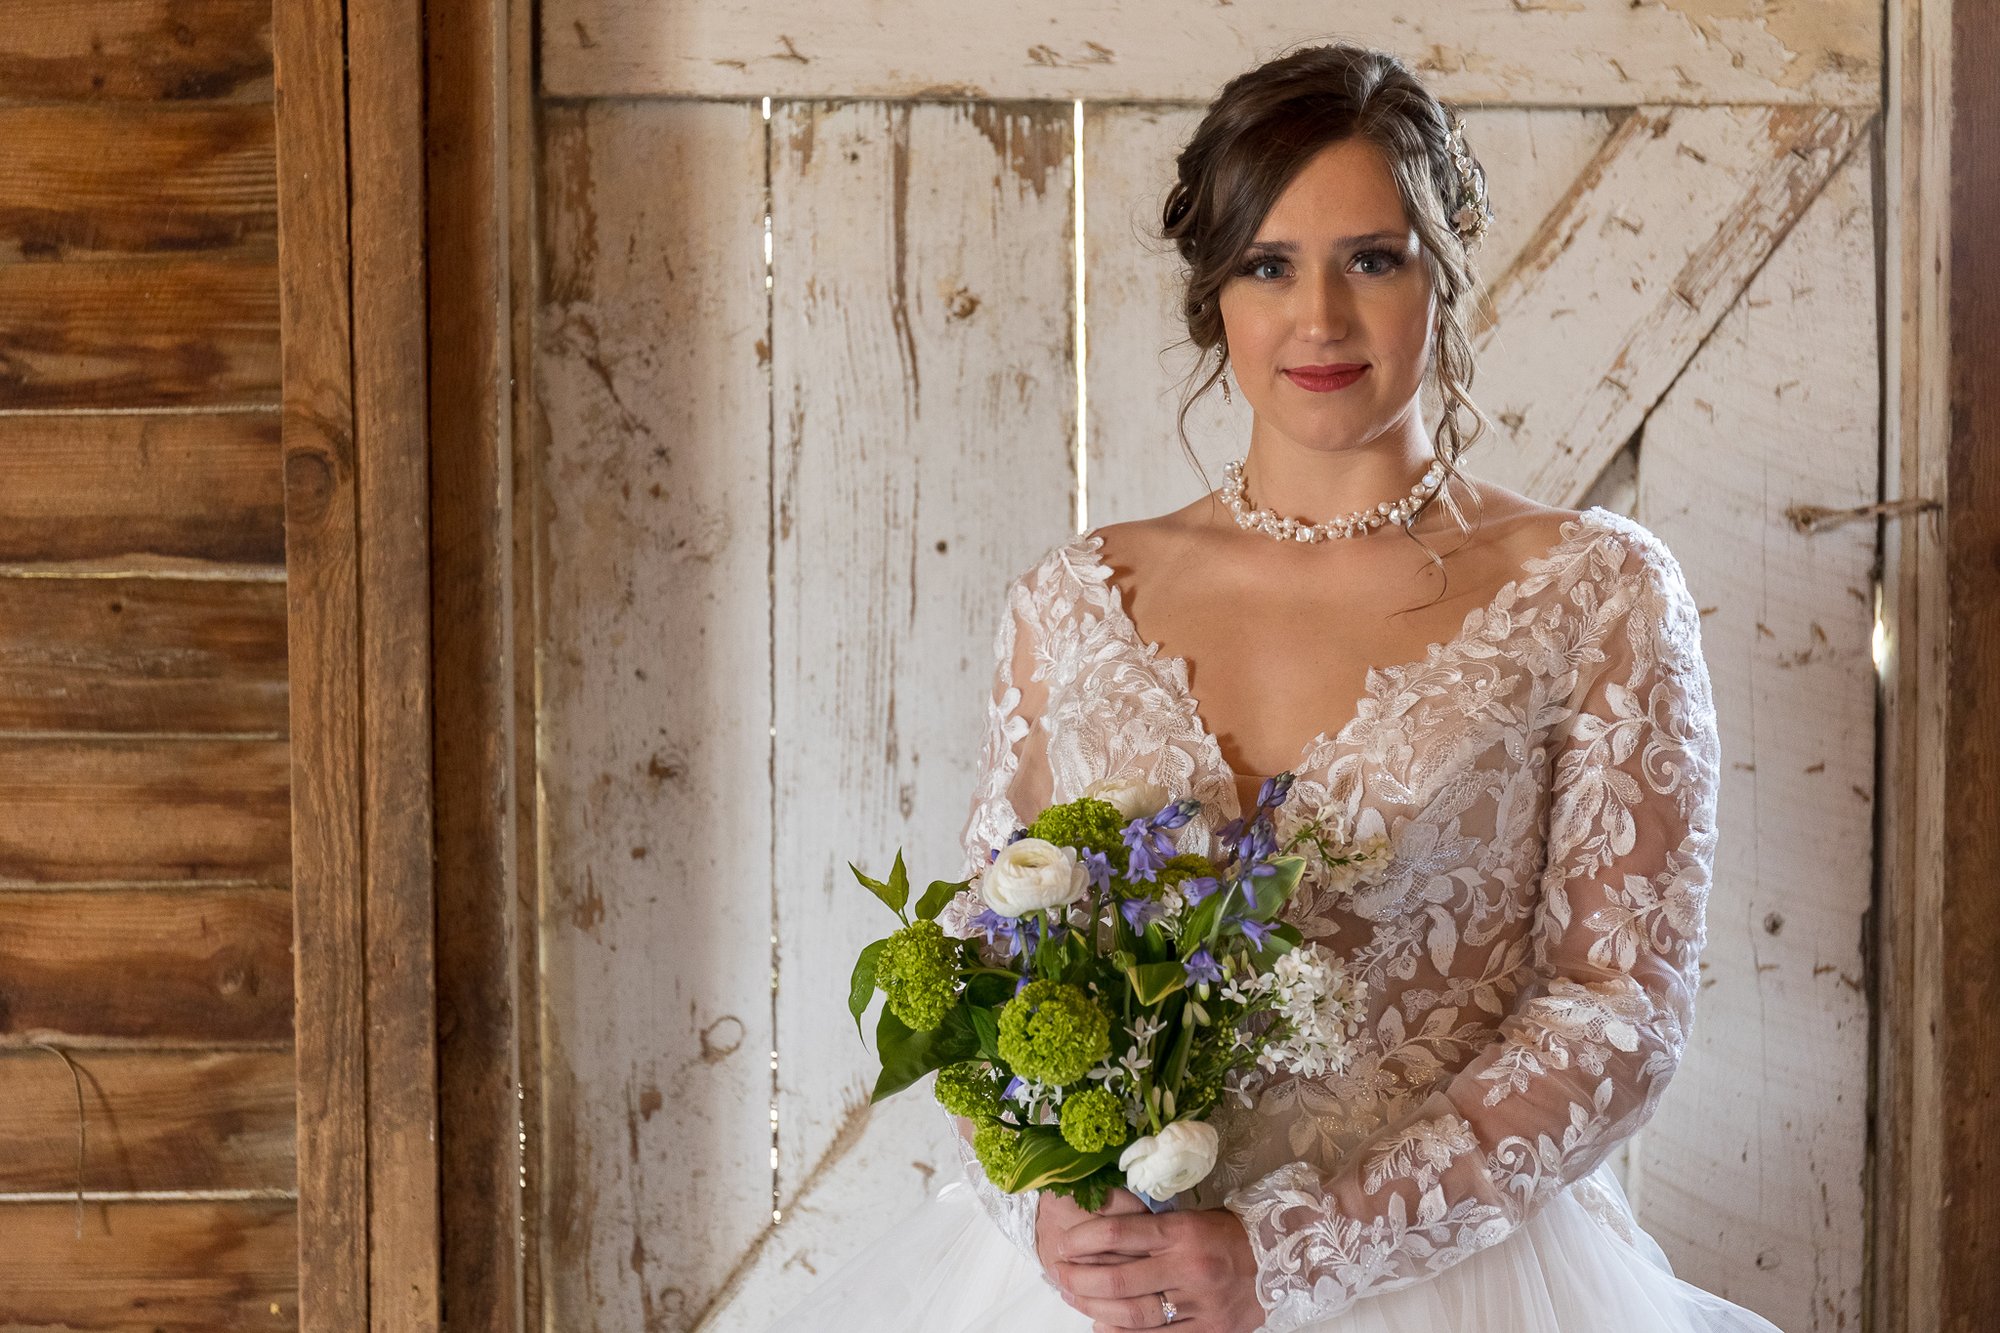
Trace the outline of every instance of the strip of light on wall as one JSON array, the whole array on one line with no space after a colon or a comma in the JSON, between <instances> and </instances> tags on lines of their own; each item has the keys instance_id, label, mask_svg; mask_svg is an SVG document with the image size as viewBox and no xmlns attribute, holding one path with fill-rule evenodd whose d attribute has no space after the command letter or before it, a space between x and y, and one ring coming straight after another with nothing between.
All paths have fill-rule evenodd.
<instances>
[{"instance_id":1,"label":"strip of light on wall","mask_svg":"<svg viewBox=\"0 0 2000 1333\"><path fill-rule=\"evenodd\" d=\"M1076 396L1073 469L1076 477L1074 525L1078 533L1088 530L1087 350L1085 308L1086 274L1084 160L1084 102L1079 99L1073 102L1073 223L1074 245L1073 268L1074 275L1073 294Z\"/></svg>"}]
</instances>

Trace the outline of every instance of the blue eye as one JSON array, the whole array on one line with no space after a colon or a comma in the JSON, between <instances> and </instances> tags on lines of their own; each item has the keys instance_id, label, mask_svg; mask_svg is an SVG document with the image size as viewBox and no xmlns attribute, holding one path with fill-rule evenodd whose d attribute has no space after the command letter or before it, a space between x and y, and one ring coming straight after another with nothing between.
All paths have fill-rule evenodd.
<instances>
[{"instance_id":1,"label":"blue eye","mask_svg":"<svg viewBox=\"0 0 2000 1333\"><path fill-rule=\"evenodd\" d=\"M1403 257L1384 250L1375 249L1361 252L1356 256L1357 262L1372 256L1383 261L1384 267L1368 271L1370 276L1378 276L1395 271L1405 262Z\"/></svg>"},{"instance_id":2,"label":"blue eye","mask_svg":"<svg viewBox=\"0 0 2000 1333\"><path fill-rule=\"evenodd\" d=\"M1285 261L1272 256L1260 256L1250 260L1238 269L1239 273L1246 275L1254 275L1260 269L1273 265L1280 265Z\"/></svg>"}]
</instances>

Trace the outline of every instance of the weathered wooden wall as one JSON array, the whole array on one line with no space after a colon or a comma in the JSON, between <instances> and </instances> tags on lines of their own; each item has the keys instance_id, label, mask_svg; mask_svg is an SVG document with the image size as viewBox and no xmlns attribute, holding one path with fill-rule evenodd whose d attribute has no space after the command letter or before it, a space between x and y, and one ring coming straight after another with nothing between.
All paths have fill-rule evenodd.
<instances>
[{"instance_id":1,"label":"weathered wooden wall","mask_svg":"<svg viewBox=\"0 0 2000 1333\"><path fill-rule=\"evenodd\" d=\"M537 356L544 832L545 1307L557 1328L755 1329L925 1187L947 1149L920 1098L865 1109L865 1057L837 1005L848 957L878 923L842 861L904 846L917 873L953 873L1002 578L1072 528L1160 512L1202 492L1173 432L1186 360L1170 315L1175 262L1147 241L1176 149L1218 83L1318 22L1317 14L1080 10L916 16L933 41L887 44L860 10L552 1L542 10L545 118ZM1702 1005L1689 1055L1655 1122L1626 1146L1623 1169L1643 1217L1686 1276L1802 1331L1860 1323L1868 1020L1861 936L1871 891L1873 527L1798 530L1788 509L1872 500L1879 452L1872 184L1878 8L1773 5L1751 20L1710 6L1418 7L1372 38L1410 55L1467 114L1500 217L1481 259L1494 310L1474 390L1496 423L1467 466L1553 504L1602 503L1639 517L1674 547L1702 606L1729 770ZM1248 427L1244 407L1206 402L1188 420L1211 482ZM1076 350L1078 216L1082 216L1084 357Z\"/></svg>"},{"instance_id":2,"label":"weathered wooden wall","mask_svg":"<svg viewBox=\"0 0 2000 1333\"><path fill-rule=\"evenodd\" d=\"M0 8L0 577L0 1102L0 1324L10 1328L262 1328L296 1324L292 931L283 484L279 451L277 212L269 1L13 0Z\"/></svg>"}]
</instances>

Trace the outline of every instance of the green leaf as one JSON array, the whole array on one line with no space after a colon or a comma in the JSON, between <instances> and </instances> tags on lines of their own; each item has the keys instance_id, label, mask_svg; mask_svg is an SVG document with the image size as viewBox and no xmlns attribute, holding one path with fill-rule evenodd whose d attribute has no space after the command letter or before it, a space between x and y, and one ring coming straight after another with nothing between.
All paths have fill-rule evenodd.
<instances>
[{"instance_id":1,"label":"green leaf","mask_svg":"<svg viewBox=\"0 0 2000 1333\"><path fill-rule=\"evenodd\" d=\"M857 959L850 982L849 1007L855 1021L858 1038L862 1037L860 1019L874 993L878 959L888 940L882 939L865 946Z\"/></svg>"},{"instance_id":2,"label":"green leaf","mask_svg":"<svg viewBox=\"0 0 2000 1333\"><path fill-rule=\"evenodd\" d=\"M1018 1154L1012 1171L1005 1174L1006 1178L995 1183L1009 1193L1080 1181L1109 1164L1114 1164L1122 1152L1122 1145L1086 1155L1071 1147L1056 1128L1048 1126L1032 1126L1021 1130Z\"/></svg>"},{"instance_id":3,"label":"green leaf","mask_svg":"<svg viewBox=\"0 0 2000 1333\"><path fill-rule=\"evenodd\" d=\"M892 908L900 914L908 903L909 895L909 880L902 853L899 848L892 868L888 884L889 891L893 896Z\"/></svg>"},{"instance_id":4,"label":"green leaf","mask_svg":"<svg viewBox=\"0 0 2000 1333\"><path fill-rule=\"evenodd\" d=\"M1250 882L1253 904L1247 913L1239 910L1238 914L1249 915L1260 920L1269 920L1280 911L1295 891L1305 865L1304 858L1295 855L1273 857L1268 863L1276 873L1253 877Z\"/></svg>"},{"instance_id":5,"label":"green leaf","mask_svg":"<svg viewBox=\"0 0 2000 1333\"><path fill-rule=\"evenodd\" d=\"M979 1054L986 1059L995 1061L999 1060L997 1012L993 1009L981 1006L968 1006L969 1018L977 1037Z\"/></svg>"},{"instance_id":6,"label":"green leaf","mask_svg":"<svg viewBox=\"0 0 2000 1333\"><path fill-rule=\"evenodd\" d=\"M1260 949L1252 950L1252 958L1259 971L1267 970L1278 957L1303 943L1303 937L1298 928L1288 923L1279 923L1271 932L1272 938Z\"/></svg>"},{"instance_id":7,"label":"green leaf","mask_svg":"<svg viewBox=\"0 0 2000 1333\"><path fill-rule=\"evenodd\" d=\"M1183 1015L1178 1035L1166 1064L1165 1081L1171 1089L1182 1085L1195 1031L1195 1024Z\"/></svg>"},{"instance_id":8,"label":"green leaf","mask_svg":"<svg viewBox=\"0 0 2000 1333\"><path fill-rule=\"evenodd\" d=\"M990 972L976 973L968 978L963 996L965 1001L975 1007L999 1008L1015 994L1015 979L1010 976L1005 976Z\"/></svg>"},{"instance_id":9,"label":"green leaf","mask_svg":"<svg viewBox=\"0 0 2000 1333\"><path fill-rule=\"evenodd\" d=\"M900 916L906 899L896 896L890 885L867 875L850 862L850 869L860 883Z\"/></svg>"},{"instance_id":10,"label":"green leaf","mask_svg":"<svg viewBox=\"0 0 2000 1333\"><path fill-rule=\"evenodd\" d=\"M871 1104L916 1082L929 1072L978 1054L978 1038L962 1002L950 1009L937 1028L921 1032L913 1031L898 1019L887 1005L883 1007L877 1029L877 1052L883 1067L871 1095Z\"/></svg>"},{"instance_id":11,"label":"green leaf","mask_svg":"<svg viewBox=\"0 0 2000 1333\"><path fill-rule=\"evenodd\" d=\"M933 920L958 892L968 887L970 880L954 882L939 880L931 883L917 905L916 916L922 920Z\"/></svg>"},{"instance_id":12,"label":"green leaf","mask_svg":"<svg viewBox=\"0 0 2000 1333\"><path fill-rule=\"evenodd\" d=\"M1177 960L1137 965L1124 970L1132 985L1135 997L1140 1003L1148 1005L1158 1004L1168 996L1185 988L1186 974L1182 963Z\"/></svg>"}]
</instances>

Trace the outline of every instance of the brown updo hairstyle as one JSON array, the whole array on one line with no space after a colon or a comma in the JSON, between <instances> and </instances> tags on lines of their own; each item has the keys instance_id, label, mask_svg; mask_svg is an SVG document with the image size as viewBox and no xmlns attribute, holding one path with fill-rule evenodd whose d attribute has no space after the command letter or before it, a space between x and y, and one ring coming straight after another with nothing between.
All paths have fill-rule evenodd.
<instances>
[{"instance_id":1,"label":"brown updo hairstyle","mask_svg":"<svg viewBox=\"0 0 2000 1333\"><path fill-rule=\"evenodd\" d=\"M1433 444L1447 477L1434 496L1464 528L1465 519L1449 493L1454 480L1465 483L1456 461L1491 423L1468 394L1475 362L1465 320L1478 287L1468 245L1450 221L1466 190L1450 150L1451 115L1402 60L1388 52L1341 42L1299 48L1235 77L1224 86L1176 159L1177 177L1163 204L1161 239L1172 243L1185 263L1181 311L1198 360L1190 384L1213 362L1198 386L1183 394L1177 421L1183 448L1194 458L1184 425L1188 411L1227 371L1227 348L1218 297L1280 194L1312 157L1334 143L1358 137L1377 146L1396 184L1436 294L1437 325L1431 366L1444 410ZM1473 158L1471 168L1481 208L1485 197L1483 170Z\"/></svg>"}]
</instances>

